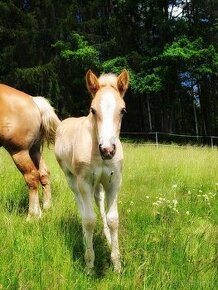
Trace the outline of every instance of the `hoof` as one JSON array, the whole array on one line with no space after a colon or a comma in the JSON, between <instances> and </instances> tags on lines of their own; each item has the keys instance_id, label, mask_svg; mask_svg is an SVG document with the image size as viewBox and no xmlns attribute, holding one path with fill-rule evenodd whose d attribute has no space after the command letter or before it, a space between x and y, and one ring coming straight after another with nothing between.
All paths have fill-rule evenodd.
<instances>
[{"instance_id":1,"label":"hoof","mask_svg":"<svg viewBox=\"0 0 218 290\"><path fill-rule=\"evenodd\" d=\"M39 219L43 216L42 215L41 209L40 209L36 211L30 210L32 211L29 210L27 218L27 222L28 221Z\"/></svg>"},{"instance_id":2,"label":"hoof","mask_svg":"<svg viewBox=\"0 0 218 290\"><path fill-rule=\"evenodd\" d=\"M95 271L94 267L90 268L86 267L86 274L89 276L94 276L95 275Z\"/></svg>"},{"instance_id":3,"label":"hoof","mask_svg":"<svg viewBox=\"0 0 218 290\"><path fill-rule=\"evenodd\" d=\"M47 201L43 202L43 209L46 210L50 208L52 204L51 205L51 201Z\"/></svg>"},{"instance_id":4,"label":"hoof","mask_svg":"<svg viewBox=\"0 0 218 290\"><path fill-rule=\"evenodd\" d=\"M115 272L119 274L123 271L122 270L121 262L119 261L115 263L114 266L114 272Z\"/></svg>"}]
</instances>

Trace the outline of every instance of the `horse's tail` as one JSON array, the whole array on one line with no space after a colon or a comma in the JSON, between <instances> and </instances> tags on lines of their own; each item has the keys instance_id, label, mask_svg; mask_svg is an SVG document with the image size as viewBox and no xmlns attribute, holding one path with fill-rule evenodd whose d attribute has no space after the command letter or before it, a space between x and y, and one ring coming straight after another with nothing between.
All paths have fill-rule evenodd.
<instances>
[{"instance_id":1,"label":"horse's tail","mask_svg":"<svg viewBox=\"0 0 218 290\"><path fill-rule=\"evenodd\" d=\"M50 104L47 99L43 98L45 97L38 96L37 97L33 97L33 100L38 107L41 114L42 120L42 128L43 136L49 144L49 143L54 144L55 140L55 136L57 127L60 123L61 122L58 117L55 113L54 109Z\"/></svg>"}]
</instances>

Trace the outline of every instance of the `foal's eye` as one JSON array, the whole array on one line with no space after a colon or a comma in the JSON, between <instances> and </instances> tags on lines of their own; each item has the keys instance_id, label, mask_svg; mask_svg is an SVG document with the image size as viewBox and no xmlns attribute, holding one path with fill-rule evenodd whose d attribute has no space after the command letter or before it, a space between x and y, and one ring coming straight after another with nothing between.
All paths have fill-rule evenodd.
<instances>
[{"instance_id":1,"label":"foal's eye","mask_svg":"<svg viewBox=\"0 0 218 290\"><path fill-rule=\"evenodd\" d=\"M122 116L123 115L127 112L126 109L127 108L122 108L121 111Z\"/></svg>"},{"instance_id":2,"label":"foal's eye","mask_svg":"<svg viewBox=\"0 0 218 290\"><path fill-rule=\"evenodd\" d=\"M96 114L96 110L92 107L91 106L90 111L94 116Z\"/></svg>"}]
</instances>

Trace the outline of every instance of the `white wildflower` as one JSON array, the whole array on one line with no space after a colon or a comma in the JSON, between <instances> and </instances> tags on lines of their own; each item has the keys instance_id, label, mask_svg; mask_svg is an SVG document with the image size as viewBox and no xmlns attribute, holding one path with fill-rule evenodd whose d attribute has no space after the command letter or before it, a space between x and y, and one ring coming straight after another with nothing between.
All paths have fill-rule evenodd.
<instances>
[{"instance_id":1,"label":"white wildflower","mask_svg":"<svg viewBox=\"0 0 218 290\"><path fill-rule=\"evenodd\" d=\"M206 199L204 200L209 200L209 198L207 194L205 194L201 195Z\"/></svg>"},{"instance_id":2,"label":"white wildflower","mask_svg":"<svg viewBox=\"0 0 218 290\"><path fill-rule=\"evenodd\" d=\"M161 197L158 199L161 201L166 201L166 199Z\"/></svg>"},{"instance_id":3,"label":"white wildflower","mask_svg":"<svg viewBox=\"0 0 218 290\"><path fill-rule=\"evenodd\" d=\"M173 207L173 211L174 211L178 213L179 213L179 212L176 207Z\"/></svg>"},{"instance_id":4,"label":"white wildflower","mask_svg":"<svg viewBox=\"0 0 218 290\"><path fill-rule=\"evenodd\" d=\"M178 203L179 202L175 199L173 199L172 202L174 206L175 208L176 206Z\"/></svg>"}]
</instances>

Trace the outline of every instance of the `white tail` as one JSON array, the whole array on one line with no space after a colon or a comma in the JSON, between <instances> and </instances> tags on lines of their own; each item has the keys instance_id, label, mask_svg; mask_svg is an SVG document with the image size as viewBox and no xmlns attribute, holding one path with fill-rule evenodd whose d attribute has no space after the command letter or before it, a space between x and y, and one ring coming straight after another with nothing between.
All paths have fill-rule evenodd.
<instances>
[{"instance_id":1,"label":"white tail","mask_svg":"<svg viewBox=\"0 0 218 290\"><path fill-rule=\"evenodd\" d=\"M54 144L55 140L55 136L57 127L61 121L60 121L58 117L55 113L54 109L50 104L46 98L39 96L35 97L33 97L33 100L38 107L40 111L42 119L42 129L44 137L47 141L49 143Z\"/></svg>"}]
</instances>

